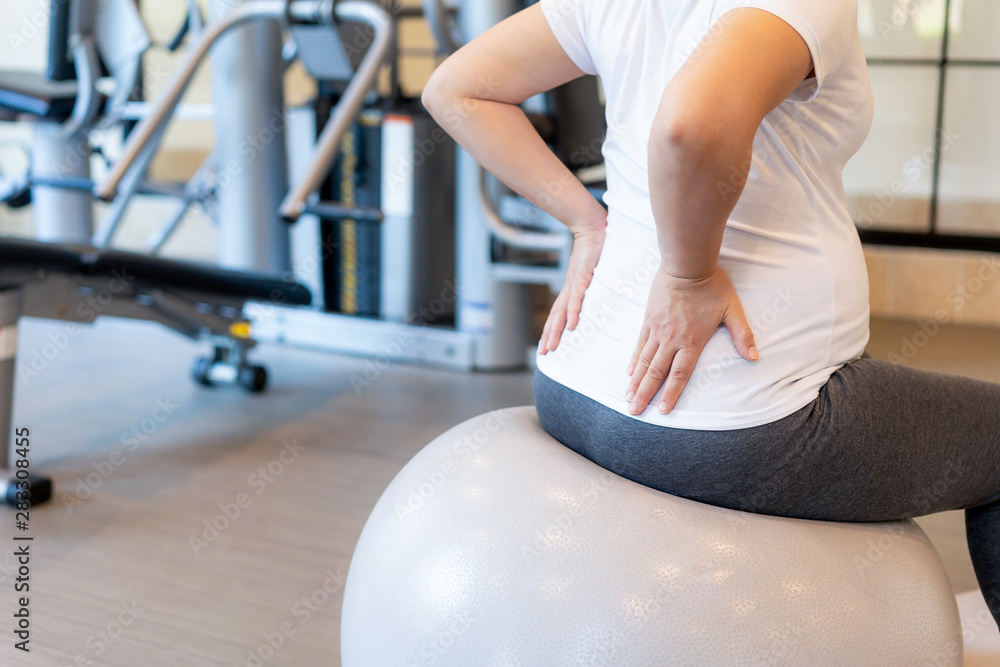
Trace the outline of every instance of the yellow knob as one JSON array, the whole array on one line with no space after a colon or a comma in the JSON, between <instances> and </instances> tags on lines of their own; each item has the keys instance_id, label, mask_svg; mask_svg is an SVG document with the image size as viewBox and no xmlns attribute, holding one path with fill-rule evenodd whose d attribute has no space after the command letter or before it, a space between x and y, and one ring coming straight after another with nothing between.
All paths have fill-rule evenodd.
<instances>
[{"instance_id":1,"label":"yellow knob","mask_svg":"<svg viewBox=\"0 0 1000 667\"><path fill-rule=\"evenodd\" d=\"M243 339L249 339L251 336L251 326L249 322L235 322L230 327L230 333L234 338Z\"/></svg>"}]
</instances>

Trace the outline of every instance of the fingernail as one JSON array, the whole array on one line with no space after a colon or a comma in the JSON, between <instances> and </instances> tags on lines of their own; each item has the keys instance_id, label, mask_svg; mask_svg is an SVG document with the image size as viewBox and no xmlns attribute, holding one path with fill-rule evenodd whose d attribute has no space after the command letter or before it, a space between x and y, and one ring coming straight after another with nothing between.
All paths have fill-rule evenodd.
<instances>
[{"instance_id":1,"label":"fingernail","mask_svg":"<svg viewBox=\"0 0 1000 667\"><path fill-rule=\"evenodd\" d=\"M634 415L635 415L639 414L640 410L638 402L632 402L630 406L630 412Z\"/></svg>"},{"instance_id":2,"label":"fingernail","mask_svg":"<svg viewBox=\"0 0 1000 667\"><path fill-rule=\"evenodd\" d=\"M636 391L632 389L631 389L627 392L626 399L628 401L632 401L636 393Z\"/></svg>"},{"instance_id":3,"label":"fingernail","mask_svg":"<svg viewBox=\"0 0 1000 667\"><path fill-rule=\"evenodd\" d=\"M627 369L627 373L630 377L634 372L635 368L635 364L630 364Z\"/></svg>"},{"instance_id":4,"label":"fingernail","mask_svg":"<svg viewBox=\"0 0 1000 667\"><path fill-rule=\"evenodd\" d=\"M750 355L753 360L758 360L759 358L759 353L756 347L757 346L752 346L749 350Z\"/></svg>"},{"instance_id":5,"label":"fingernail","mask_svg":"<svg viewBox=\"0 0 1000 667\"><path fill-rule=\"evenodd\" d=\"M666 402L661 402L658 407L660 412L664 414L666 414L668 406Z\"/></svg>"}]
</instances>

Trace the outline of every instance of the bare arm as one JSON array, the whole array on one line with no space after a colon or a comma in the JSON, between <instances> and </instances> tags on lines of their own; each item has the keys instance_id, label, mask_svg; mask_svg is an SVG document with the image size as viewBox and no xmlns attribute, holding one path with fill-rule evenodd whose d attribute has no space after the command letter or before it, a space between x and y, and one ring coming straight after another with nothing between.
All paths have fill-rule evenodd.
<instances>
[{"instance_id":1,"label":"bare arm","mask_svg":"<svg viewBox=\"0 0 1000 667\"><path fill-rule=\"evenodd\" d=\"M812 57L803 39L790 25L766 11L744 7L724 14L700 47L665 88L649 140L649 172L651 199L661 254L661 267L652 287L643 328L627 372L633 376L626 395L632 414L641 414L661 386L665 386L658 410L665 413L672 410L684 389L709 338L721 323L727 327L741 356L754 362L758 357L753 334L729 277L717 266L726 222L737 202L748 177L754 137L763 118L791 94L812 70Z\"/></svg>"},{"instance_id":2,"label":"bare arm","mask_svg":"<svg viewBox=\"0 0 1000 667\"><path fill-rule=\"evenodd\" d=\"M519 106L524 100L584 75L561 47L537 4L502 22L458 51L436 70L423 94L423 102L432 115L477 161L507 185L569 227L575 236L565 286L554 302L538 346L541 355L558 348L565 327L572 331L577 326L584 298L603 248L608 217L605 210L543 141Z\"/></svg>"},{"instance_id":3,"label":"bare arm","mask_svg":"<svg viewBox=\"0 0 1000 667\"><path fill-rule=\"evenodd\" d=\"M757 9L738 9L725 14L713 30L710 43L685 64L665 90L650 137L649 174L653 206L664 269L676 277L694 279L709 277L715 270L725 224L737 202L748 175L754 137L764 117L792 93L812 69L812 59L806 44L795 30L774 15ZM737 185L739 192L719 188L719 184Z\"/></svg>"},{"instance_id":4,"label":"bare arm","mask_svg":"<svg viewBox=\"0 0 1000 667\"><path fill-rule=\"evenodd\" d=\"M434 73L423 94L423 103L440 125L482 165L510 187L576 232L606 221L605 210L546 145L519 106L524 100L585 75L562 50L537 4L504 21L465 46L444 62Z\"/></svg>"}]
</instances>

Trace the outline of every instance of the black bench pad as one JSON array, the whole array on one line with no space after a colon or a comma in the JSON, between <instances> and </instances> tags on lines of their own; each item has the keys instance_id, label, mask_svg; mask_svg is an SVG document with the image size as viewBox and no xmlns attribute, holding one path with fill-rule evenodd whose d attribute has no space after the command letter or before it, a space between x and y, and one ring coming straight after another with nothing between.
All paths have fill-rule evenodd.
<instances>
[{"instance_id":1,"label":"black bench pad","mask_svg":"<svg viewBox=\"0 0 1000 667\"><path fill-rule=\"evenodd\" d=\"M270 302L280 305L306 306L311 304L312 298L308 289L301 284L275 276L267 276L172 260L140 254L114 250L101 250L87 269L88 274L109 275L116 271L126 281L134 280L138 285L167 286L176 289Z\"/></svg>"},{"instance_id":2,"label":"black bench pad","mask_svg":"<svg viewBox=\"0 0 1000 667\"><path fill-rule=\"evenodd\" d=\"M94 249L77 246L47 243L17 238L0 237L0 270L11 268L26 270L36 269L70 274L83 273L88 261L92 261Z\"/></svg>"},{"instance_id":3,"label":"black bench pad","mask_svg":"<svg viewBox=\"0 0 1000 667\"><path fill-rule=\"evenodd\" d=\"M92 276L113 276L137 285L270 302L281 305L306 306L312 303L312 295L305 286L278 276L268 276L167 259L136 253L114 250L101 250L86 246L46 243L31 240L2 237L0 241L0 273L6 268L30 269L35 268L54 272Z\"/></svg>"}]
</instances>

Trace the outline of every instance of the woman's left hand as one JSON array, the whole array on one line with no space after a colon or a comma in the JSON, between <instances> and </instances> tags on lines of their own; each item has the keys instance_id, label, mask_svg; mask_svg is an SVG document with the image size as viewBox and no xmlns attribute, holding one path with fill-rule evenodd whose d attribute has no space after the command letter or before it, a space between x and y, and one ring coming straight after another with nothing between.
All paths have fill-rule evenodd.
<instances>
[{"instance_id":1,"label":"woman's left hand","mask_svg":"<svg viewBox=\"0 0 1000 667\"><path fill-rule=\"evenodd\" d=\"M603 224L598 224L581 231L574 232L574 242L565 283L551 309L538 346L539 353L543 355L555 350L559 344L564 330L573 331L578 324L585 293L590 284L603 249L606 236L606 219Z\"/></svg>"}]
</instances>

